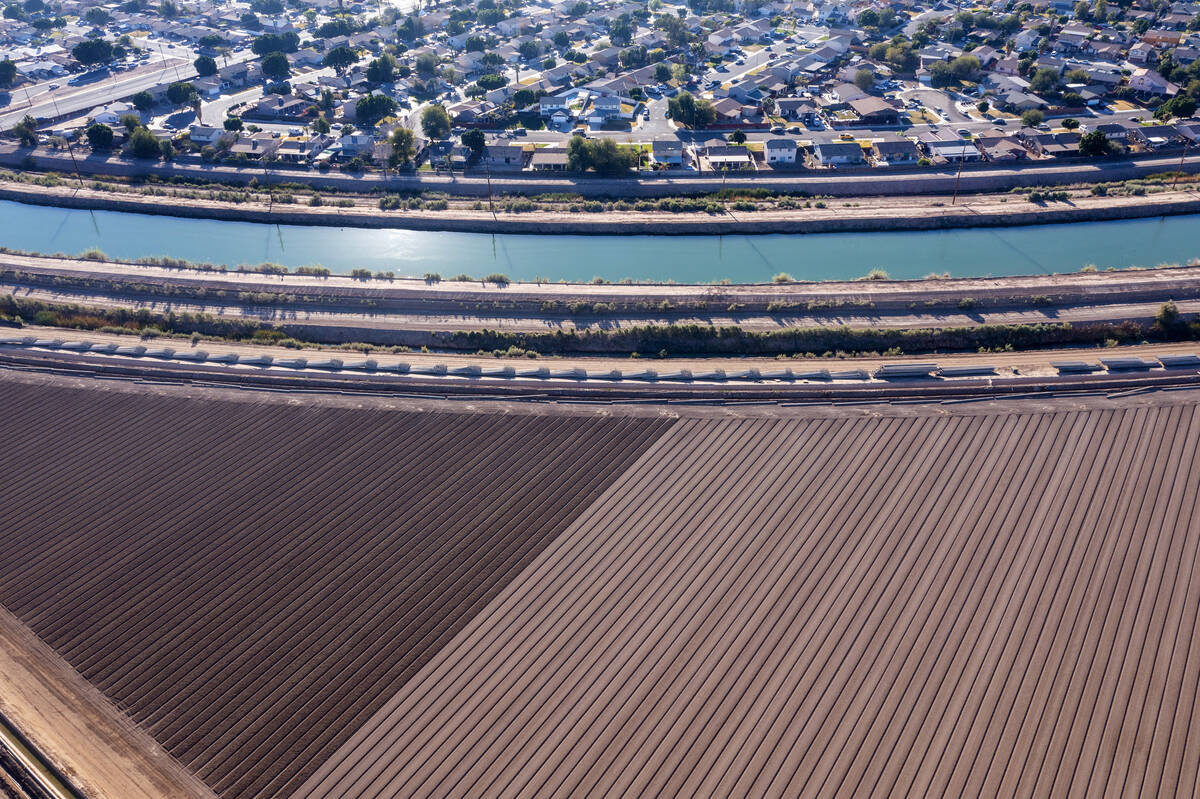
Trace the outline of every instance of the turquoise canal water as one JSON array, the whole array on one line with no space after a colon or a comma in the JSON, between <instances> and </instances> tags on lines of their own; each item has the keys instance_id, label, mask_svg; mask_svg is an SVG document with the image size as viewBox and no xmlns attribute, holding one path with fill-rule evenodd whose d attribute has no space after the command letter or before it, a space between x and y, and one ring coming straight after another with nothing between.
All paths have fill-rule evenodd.
<instances>
[{"instance_id":1,"label":"turquoise canal water","mask_svg":"<svg viewBox=\"0 0 1200 799\"><path fill-rule=\"evenodd\" d=\"M588 281L594 278L689 282L761 282L782 271L798 279L824 280L854 278L880 267L896 278L915 278L934 272L962 276L990 276L1076 271L1088 264L1104 267L1150 266L1200 257L1200 216L1188 216L1065 225L910 232L791 235L660 236L620 235L593 236L488 234L287 226L175 218L102 211L67 210L0 201L0 244L14 249L74 253L93 248L122 259L162 255L234 266L272 261L293 267L320 263L340 273L359 268L418 276L428 273L482 275L501 271L516 281L543 277L551 280Z\"/></svg>"}]
</instances>

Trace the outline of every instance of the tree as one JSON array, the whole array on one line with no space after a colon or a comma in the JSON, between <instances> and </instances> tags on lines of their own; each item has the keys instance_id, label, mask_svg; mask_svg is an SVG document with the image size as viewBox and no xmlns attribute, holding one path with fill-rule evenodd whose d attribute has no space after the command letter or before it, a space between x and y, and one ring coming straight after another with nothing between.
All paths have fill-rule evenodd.
<instances>
[{"instance_id":1,"label":"tree","mask_svg":"<svg viewBox=\"0 0 1200 799\"><path fill-rule=\"evenodd\" d=\"M541 49L537 41L531 39L523 42L518 46L518 54L524 59L528 61L533 59L540 55Z\"/></svg>"},{"instance_id":2,"label":"tree","mask_svg":"<svg viewBox=\"0 0 1200 799\"><path fill-rule=\"evenodd\" d=\"M865 92L869 92L874 85L875 77L872 71L868 69L859 69L855 74L853 81L856 87Z\"/></svg>"},{"instance_id":3,"label":"tree","mask_svg":"<svg viewBox=\"0 0 1200 799\"><path fill-rule=\"evenodd\" d=\"M194 103L197 98L198 94L193 84L189 82L176 82L169 85L166 92L167 100L173 105L177 106Z\"/></svg>"},{"instance_id":4,"label":"tree","mask_svg":"<svg viewBox=\"0 0 1200 799\"><path fill-rule=\"evenodd\" d=\"M17 73L15 62L10 59L0 60L0 88L6 88L10 86L14 83Z\"/></svg>"},{"instance_id":5,"label":"tree","mask_svg":"<svg viewBox=\"0 0 1200 799\"><path fill-rule=\"evenodd\" d=\"M128 133L131 133L142 126L142 120L135 114L125 114L120 117L120 124L125 128Z\"/></svg>"},{"instance_id":6,"label":"tree","mask_svg":"<svg viewBox=\"0 0 1200 799\"><path fill-rule=\"evenodd\" d=\"M1062 127L1069 131L1077 129L1080 125L1078 120L1071 118L1067 118L1062 121Z\"/></svg>"},{"instance_id":7,"label":"tree","mask_svg":"<svg viewBox=\"0 0 1200 799\"><path fill-rule=\"evenodd\" d=\"M371 94L361 98L356 102L355 109L356 116L360 123L367 125L374 125L380 120L396 111L398 104L393 98L382 94Z\"/></svg>"},{"instance_id":8,"label":"tree","mask_svg":"<svg viewBox=\"0 0 1200 799\"><path fill-rule=\"evenodd\" d=\"M1192 96L1181 93L1159 105L1154 114L1158 119L1168 120L1173 117L1184 118L1193 116L1197 109L1197 100Z\"/></svg>"},{"instance_id":9,"label":"tree","mask_svg":"<svg viewBox=\"0 0 1200 799\"><path fill-rule=\"evenodd\" d=\"M172 19L178 16L179 12L179 8L173 0L163 0L159 8L159 15L166 19Z\"/></svg>"},{"instance_id":10,"label":"tree","mask_svg":"<svg viewBox=\"0 0 1200 799\"><path fill-rule=\"evenodd\" d=\"M393 168L411 163L416 156L415 138L413 130L399 126L391 133L390 142L393 150L389 158L389 165Z\"/></svg>"},{"instance_id":11,"label":"tree","mask_svg":"<svg viewBox=\"0 0 1200 799\"><path fill-rule=\"evenodd\" d=\"M670 80L672 76L671 65L665 62L661 62L655 65L654 72L655 80L660 83L664 83Z\"/></svg>"},{"instance_id":12,"label":"tree","mask_svg":"<svg viewBox=\"0 0 1200 799\"><path fill-rule=\"evenodd\" d=\"M356 51L346 46L338 46L327 52L322 62L325 67L332 67L339 76L343 76L353 64L357 62L359 57Z\"/></svg>"},{"instance_id":13,"label":"tree","mask_svg":"<svg viewBox=\"0 0 1200 799\"><path fill-rule=\"evenodd\" d=\"M266 34L256 37L252 44L251 49L256 55L265 56L276 52L289 53L297 51L299 44L299 35L293 32L286 32L282 34Z\"/></svg>"},{"instance_id":14,"label":"tree","mask_svg":"<svg viewBox=\"0 0 1200 799\"><path fill-rule=\"evenodd\" d=\"M197 72L200 77L205 77L213 75L219 70L216 62L212 57L205 55L199 55L194 62L194 66Z\"/></svg>"},{"instance_id":15,"label":"tree","mask_svg":"<svg viewBox=\"0 0 1200 799\"><path fill-rule=\"evenodd\" d=\"M568 144L568 169L583 172L591 169L602 175L613 176L627 173L635 164L635 157L632 153L620 149L612 139L589 140L579 136L573 136Z\"/></svg>"},{"instance_id":16,"label":"tree","mask_svg":"<svg viewBox=\"0 0 1200 799\"><path fill-rule=\"evenodd\" d=\"M390 83L394 80L397 64L396 58L389 53L385 53L379 57L369 62L366 73L367 79L370 83L377 84Z\"/></svg>"},{"instance_id":17,"label":"tree","mask_svg":"<svg viewBox=\"0 0 1200 799\"><path fill-rule=\"evenodd\" d=\"M423 53L418 55L415 64L415 69L418 75L424 79L432 78L435 74L438 63L437 57L431 53Z\"/></svg>"},{"instance_id":18,"label":"tree","mask_svg":"<svg viewBox=\"0 0 1200 799\"><path fill-rule=\"evenodd\" d=\"M86 40L75 45L72 49L72 55L81 65L90 66L97 64L106 63L112 60L114 56L113 45L106 40L98 38Z\"/></svg>"},{"instance_id":19,"label":"tree","mask_svg":"<svg viewBox=\"0 0 1200 799\"><path fill-rule=\"evenodd\" d=\"M1091 81L1091 77L1087 71L1080 69L1075 69L1067 72L1064 77L1066 84L1086 84Z\"/></svg>"},{"instance_id":20,"label":"tree","mask_svg":"<svg viewBox=\"0 0 1200 799\"><path fill-rule=\"evenodd\" d=\"M482 131L477 129L472 129L464 132L461 137L462 144L469 149L476 155L481 154L486 145L486 140Z\"/></svg>"},{"instance_id":21,"label":"tree","mask_svg":"<svg viewBox=\"0 0 1200 799\"><path fill-rule=\"evenodd\" d=\"M541 70L549 70L555 68L557 65L557 59L553 56L549 56L541 62Z\"/></svg>"},{"instance_id":22,"label":"tree","mask_svg":"<svg viewBox=\"0 0 1200 799\"><path fill-rule=\"evenodd\" d=\"M240 17L240 25L248 30L257 30L261 29L262 25L257 15L252 12L246 11Z\"/></svg>"},{"instance_id":23,"label":"tree","mask_svg":"<svg viewBox=\"0 0 1200 799\"><path fill-rule=\"evenodd\" d=\"M745 144L746 140L746 134L740 129L732 132L729 138L731 142L737 145Z\"/></svg>"},{"instance_id":24,"label":"tree","mask_svg":"<svg viewBox=\"0 0 1200 799\"><path fill-rule=\"evenodd\" d=\"M980 100L976 105L977 110L982 114L986 114L989 110L990 106L989 102L985 100Z\"/></svg>"},{"instance_id":25,"label":"tree","mask_svg":"<svg viewBox=\"0 0 1200 799\"><path fill-rule=\"evenodd\" d=\"M313 34L314 38L325 39L351 35L356 31L356 27L348 18L340 17L323 24L316 29Z\"/></svg>"},{"instance_id":26,"label":"tree","mask_svg":"<svg viewBox=\"0 0 1200 799\"><path fill-rule=\"evenodd\" d=\"M1030 109L1022 113L1021 118L1022 124L1027 127L1035 127L1043 123L1044 119L1044 115L1040 110L1034 109Z\"/></svg>"},{"instance_id":27,"label":"tree","mask_svg":"<svg viewBox=\"0 0 1200 799\"><path fill-rule=\"evenodd\" d=\"M227 117L223 123L223 127L226 131L235 132L239 131L243 129L243 120L239 117Z\"/></svg>"},{"instance_id":28,"label":"tree","mask_svg":"<svg viewBox=\"0 0 1200 799\"><path fill-rule=\"evenodd\" d=\"M31 147L37 145L37 122L31 115L25 115L19 123L13 127L12 132L16 137L22 146Z\"/></svg>"},{"instance_id":29,"label":"tree","mask_svg":"<svg viewBox=\"0 0 1200 799\"><path fill-rule=\"evenodd\" d=\"M108 23L111 19L109 12L102 8L96 7L87 10L84 15L84 20L94 27L102 27Z\"/></svg>"},{"instance_id":30,"label":"tree","mask_svg":"<svg viewBox=\"0 0 1200 799\"><path fill-rule=\"evenodd\" d=\"M716 112L711 102L704 99L697 99L687 92L681 92L668 101L667 116L678 123L694 127L701 127L712 124L716 119Z\"/></svg>"},{"instance_id":31,"label":"tree","mask_svg":"<svg viewBox=\"0 0 1200 799\"><path fill-rule=\"evenodd\" d=\"M1053 91L1057 88L1059 81L1059 75L1058 71L1052 68L1039 68L1030 81L1030 90L1039 94Z\"/></svg>"},{"instance_id":32,"label":"tree","mask_svg":"<svg viewBox=\"0 0 1200 799\"><path fill-rule=\"evenodd\" d=\"M94 123L86 129L85 134L88 140L90 147L94 150L107 150L112 147L114 139L114 131L109 126L99 123Z\"/></svg>"},{"instance_id":33,"label":"tree","mask_svg":"<svg viewBox=\"0 0 1200 799\"><path fill-rule=\"evenodd\" d=\"M508 84L508 79L502 75L493 73L489 73L481 76L477 81L478 86L487 91L495 90Z\"/></svg>"},{"instance_id":34,"label":"tree","mask_svg":"<svg viewBox=\"0 0 1200 799\"><path fill-rule=\"evenodd\" d=\"M1180 313L1176 304L1172 299L1161 306L1155 317L1154 327L1161 335L1171 338L1182 337L1186 335L1188 326Z\"/></svg>"},{"instance_id":35,"label":"tree","mask_svg":"<svg viewBox=\"0 0 1200 799\"><path fill-rule=\"evenodd\" d=\"M329 133L331 128L327 120L322 116L317 116L310 125L313 133L324 135Z\"/></svg>"},{"instance_id":36,"label":"tree","mask_svg":"<svg viewBox=\"0 0 1200 799\"><path fill-rule=\"evenodd\" d=\"M269 54L263 58L262 65L263 74L268 78L275 80L285 80L290 74L290 64L286 56L281 52L275 52Z\"/></svg>"},{"instance_id":37,"label":"tree","mask_svg":"<svg viewBox=\"0 0 1200 799\"><path fill-rule=\"evenodd\" d=\"M561 49L570 46L570 36L564 31L557 31L554 35L552 40L556 47Z\"/></svg>"},{"instance_id":38,"label":"tree","mask_svg":"<svg viewBox=\"0 0 1200 799\"><path fill-rule=\"evenodd\" d=\"M137 158L156 158L160 156L162 151L158 141L150 131L143 127L136 130L130 135L128 143L130 152Z\"/></svg>"},{"instance_id":39,"label":"tree","mask_svg":"<svg viewBox=\"0 0 1200 799\"><path fill-rule=\"evenodd\" d=\"M148 111L155 105L153 97L148 91L140 91L131 98L132 103L136 109L143 112Z\"/></svg>"},{"instance_id":40,"label":"tree","mask_svg":"<svg viewBox=\"0 0 1200 799\"><path fill-rule=\"evenodd\" d=\"M1081 138L1079 145L1079 151L1081 155L1090 157L1106 155L1110 152L1110 143L1105 135L1102 131L1096 130L1084 134Z\"/></svg>"},{"instance_id":41,"label":"tree","mask_svg":"<svg viewBox=\"0 0 1200 799\"><path fill-rule=\"evenodd\" d=\"M445 139L449 137L451 128L451 120L444 106L440 105L430 105L423 110L421 122L422 129L426 137L433 139Z\"/></svg>"}]
</instances>

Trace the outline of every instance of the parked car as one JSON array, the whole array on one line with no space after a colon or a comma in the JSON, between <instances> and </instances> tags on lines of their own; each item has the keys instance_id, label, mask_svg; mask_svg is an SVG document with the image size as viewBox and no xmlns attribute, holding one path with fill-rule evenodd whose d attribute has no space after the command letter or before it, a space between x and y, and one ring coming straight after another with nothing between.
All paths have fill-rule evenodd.
<instances>
[{"instance_id":1,"label":"parked car","mask_svg":"<svg viewBox=\"0 0 1200 799\"><path fill-rule=\"evenodd\" d=\"M785 127L781 125L777 125L770 128L770 132L777 135L785 133Z\"/></svg>"}]
</instances>

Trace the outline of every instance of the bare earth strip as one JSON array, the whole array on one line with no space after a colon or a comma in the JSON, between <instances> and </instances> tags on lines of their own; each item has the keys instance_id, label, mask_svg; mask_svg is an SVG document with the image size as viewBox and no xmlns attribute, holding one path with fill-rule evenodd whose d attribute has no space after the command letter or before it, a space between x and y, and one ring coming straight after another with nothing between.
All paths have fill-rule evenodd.
<instances>
[{"instance_id":1,"label":"bare earth strip","mask_svg":"<svg viewBox=\"0 0 1200 799\"><path fill-rule=\"evenodd\" d=\"M178 764L152 738L139 728L8 611L0 606L0 709L75 786L91 799L160 799L177 796L181 799L213 799L215 794Z\"/></svg>"}]
</instances>

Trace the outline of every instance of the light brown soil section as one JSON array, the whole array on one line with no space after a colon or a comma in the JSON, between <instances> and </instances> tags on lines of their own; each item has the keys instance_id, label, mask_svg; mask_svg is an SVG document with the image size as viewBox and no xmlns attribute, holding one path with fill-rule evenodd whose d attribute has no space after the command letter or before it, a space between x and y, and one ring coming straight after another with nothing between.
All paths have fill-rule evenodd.
<instances>
[{"instance_id":1,"label":"light brown soil section","mask_svg":"<svg viewBox=\"0 0 1200 799\"><path fill-rule=\"evenodd\" d=\"M188 773L63 660L6 610L0 607L0 710L38 748L39 752L90 799L214 799L215 794Z\"/></svg>"}]
</instances>

